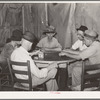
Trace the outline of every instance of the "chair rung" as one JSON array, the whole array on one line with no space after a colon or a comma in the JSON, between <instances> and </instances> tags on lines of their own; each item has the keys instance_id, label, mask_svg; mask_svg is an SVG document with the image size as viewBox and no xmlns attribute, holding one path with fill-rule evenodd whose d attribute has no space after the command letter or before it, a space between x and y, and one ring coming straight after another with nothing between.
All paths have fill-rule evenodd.
<instances>
[{"instance_id":1,"label":"chair rung","mask_svg":"<svg viewBox=\"0 0 100 100\"><path fill-rule=\"evenodd\" d=\"M86 84L85 83L84 88L88 88L97 86L98 87L99 86L99 82L91 82L90 84Z\"/></svg>"},{"instance_id":2,"label":"chair rung","mask_svg":"<svg viewBox=\"0 0 100 100\"><path fill-rule=\"evenodd\" d=\"M26 87L24 86L20 83L15 83L14 86L14 88L22 90L29 90L29 87Z\"/></svg>"},{"instance_id":3,"label":"chair rung","mask_svg":"<svg viewBox=\"0 0 100 100\"><path fill-rule=\"evenodd\" d=\"M92 65L87 65L85 66L85 70L95 70L96 68L96 70L99 69L100 69L100 64L96 64Z\"/></svg>"}]
</instances>

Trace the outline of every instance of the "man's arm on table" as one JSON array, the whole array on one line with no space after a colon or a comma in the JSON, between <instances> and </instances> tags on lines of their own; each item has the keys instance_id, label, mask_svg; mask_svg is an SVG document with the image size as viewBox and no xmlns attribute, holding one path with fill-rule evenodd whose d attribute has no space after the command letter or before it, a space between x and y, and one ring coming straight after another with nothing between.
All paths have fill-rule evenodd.
<instances>
[{"instance_id":1,"label":"man's arm on table","mask_svg":"<svg viewBox=\"0 0 100 100\"><path fill-rule=\"evenodd\" d=\"M62 52L74 54L79 54L81 52L79 50L67 49L63 50L62 51Z\"/></svg>"},{"instance_id":2,"label":"man's arm on table","mask_svg":"<svg viewBox=\"0 0 100 100\"><path fill-rule=\"evenodd\" d=\"M66 55L66 56L79 60L81 59L80 54L80 53L75 54L64 52L62 52L58 55L62 56Z\"/></svg>"}]
</instances>

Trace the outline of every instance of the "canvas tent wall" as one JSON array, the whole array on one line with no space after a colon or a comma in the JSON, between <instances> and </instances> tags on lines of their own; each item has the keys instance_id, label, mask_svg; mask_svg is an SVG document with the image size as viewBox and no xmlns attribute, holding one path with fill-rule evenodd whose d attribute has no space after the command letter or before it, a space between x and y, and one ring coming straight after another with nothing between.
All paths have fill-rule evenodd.
<instances>
[{"instance_id":1,"label":"canvas tent wall","mask_svg":"<svg viewBox=\"0 0 100 100\"><path fill-rule=\"evenodd\" d=\"M77 28L81 25L85 25L90 29L96 30L98 33L99 35L100 33L100 12L99 7L100 9L100 4L94 3L49 3L47 4L43 3L39 3L17 4L19 3L13 4L8 3L10 4L3 3L5 4L0 4L0 46L4 45L4 42L5 44L7 38L11 36L13 30L17 28L23 30L24 33L27 29L28 30L32 32L36 35L38 39L40 39L43 31L44 30L47 23L54 26L56 29L57 33L58 33L56 37L63 47L64 48L71 47L71 46L77 39L76 28Z\"/></svg>"}]
</instances>

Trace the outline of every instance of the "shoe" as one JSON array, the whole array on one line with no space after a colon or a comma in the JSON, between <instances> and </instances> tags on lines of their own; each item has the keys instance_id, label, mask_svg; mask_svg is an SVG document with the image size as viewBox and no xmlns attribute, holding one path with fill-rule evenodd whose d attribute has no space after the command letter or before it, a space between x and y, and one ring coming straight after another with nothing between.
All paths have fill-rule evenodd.
<instances>
[{"instance_id":1,"label":"shoe","mask_svg":"<svg viewBox=\"0 0 100 100\"><path fill-rule=\"evenodd\" d=\"M92 88L87 88L83 90L85 91L93 91L98 89L98 87L90 87Z\"/></svg>"},{"instance_id":2,"label":"shoe","mask_svg":"<svg viewBox=\"0 0 100 100\"><path fill-rule=\"evenodd\" d=\"M71 89L73 91L80 91L81 89L81 85L79 85L75 87L72 86Z\"/></svg>"}]
</instances>

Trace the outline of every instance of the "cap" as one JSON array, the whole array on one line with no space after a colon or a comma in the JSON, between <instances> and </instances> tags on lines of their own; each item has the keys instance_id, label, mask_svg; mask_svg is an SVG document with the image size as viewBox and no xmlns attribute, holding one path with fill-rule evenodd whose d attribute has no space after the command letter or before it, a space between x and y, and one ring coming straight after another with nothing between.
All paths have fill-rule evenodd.
<instances>
[{"instance_id":1,"label":"cap","mask_svg":"<svg viewBox=\"0 0 100 100\"><path fill-rule=\"evenodd\" d=\"M36 36L32 33L28 31L27 30L23 36L24 39L28 40L28 41L33 43L36 39Z\"/></svg>"},{"instance_id":2,"label":"cap","mask_svg":"<svg viewBox=\"0 0 100 100\"><path fill-rule=\"evenodd\" d=\"M92 30L89 30L85 31L84 37L87 37L95 39L99 37L98 36L97 32L96 32Z\"/></svg>"},{"instance_id":3,"label":"cap","mask_svg":"<svg viewBox=\"0 0 100 100\"><path fill-rule=\"evenodd\" d=\"M15 29L12 33L11 40L16 41L21 41L22 37L22 33L23 34L21 30L16 29L16 31Z\"/></svg>"},{"instance_id":4,"label":"cap","mask_svg":"<svg viewBox=\"0 0 100 100\"><path fill-rule=\"evenodd\" d=\"M89 29L85 26L81 25L80 27L76 29L77 31L80 30L84 32Z\"/></svg>"}]
</instances>

